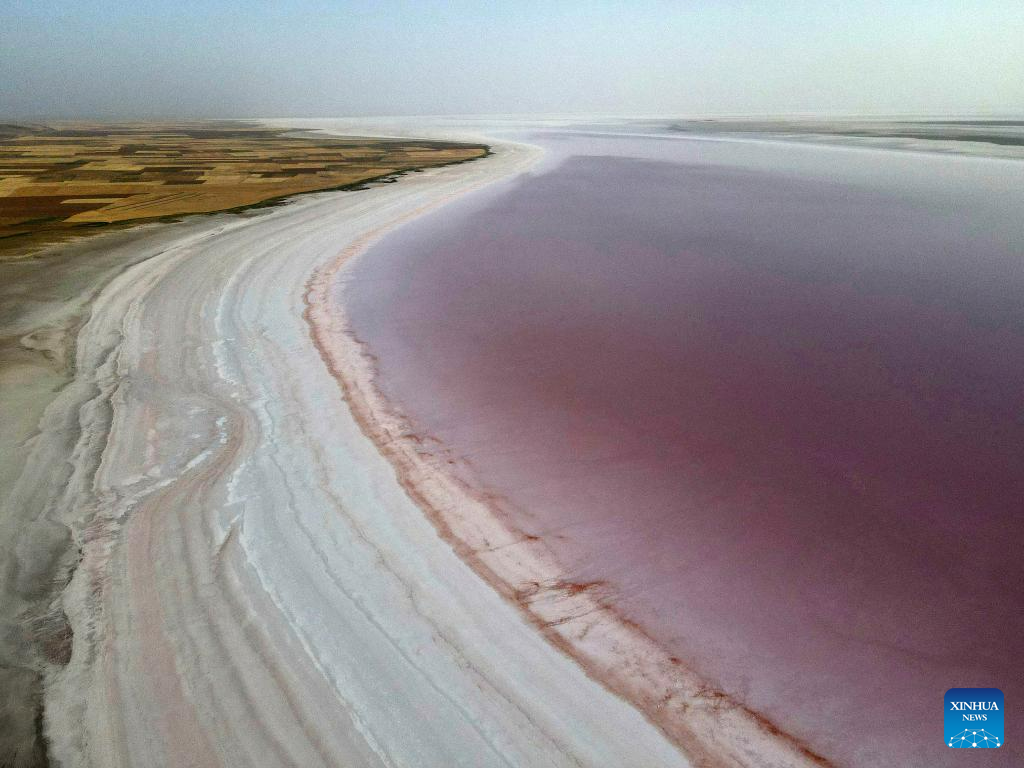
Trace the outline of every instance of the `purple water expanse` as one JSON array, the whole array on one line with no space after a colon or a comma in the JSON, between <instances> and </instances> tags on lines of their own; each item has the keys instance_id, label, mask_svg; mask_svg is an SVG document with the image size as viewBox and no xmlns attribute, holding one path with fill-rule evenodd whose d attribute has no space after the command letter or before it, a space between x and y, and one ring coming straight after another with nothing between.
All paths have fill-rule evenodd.
<instances>
[{"instance_id":1,"label":"purple water expanse","mask_svg":"<svg viewBox=\"0 0 1024 768\"><path fill-rule=\"evenodd\" d=\"M1006 695L1007 746L971 757L974 766L1024 765L1024 326L1024 163L763 142L586 136L563 133L531 137L550 151L540 169L455 202L388 235L355 265L343 290L355 332L379 358L383 387L416 423L470 463L477 478L506 500L523 528L552 542L577 580L606 582L620 609L706 678L842 766L954 766L965 758L943 744L943 693L950 687L999 687Z\"/></svg>"}]
</instances>

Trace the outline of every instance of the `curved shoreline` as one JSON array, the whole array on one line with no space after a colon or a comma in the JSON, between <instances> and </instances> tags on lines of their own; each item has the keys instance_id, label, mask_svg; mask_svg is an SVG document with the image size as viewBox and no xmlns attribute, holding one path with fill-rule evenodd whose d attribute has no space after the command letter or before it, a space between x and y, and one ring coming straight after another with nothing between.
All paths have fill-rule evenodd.
<instances>
[{"instance_id":1,"label":"curved shoreline","mask_svg":"<svg viewBox=\"0 0 1024 768\"><path fill-rule=\"evenodd\" d=\"M69 661L46 675L45 733L54 759L67 766L259 765L473 768L513 766L685 766L693 764L634 708L599 685L556 649L452 551L396 481L393 468L360 429L309 337L304 283L348 242L351 246L441 200L504 175L530 158L520 146L484 162L428 172L360 193L318 195L242 220L207 222L115 278L96 298L95 308L79 334L74 382L49 409L37 442L40 447L64 445L67 422L78 425L68 449L69 483L59 481L42 452L25 470L74 534L82 561L58 601L74 632Z\"/></svg>"},{"instance_id":2,"label":"curved shoreline","mask_svg":"<svg viewBox=\"0 0 1024 768\"><path fill-rule=\"evenodd\" d=\"M354 335L343 306L332 296L332 288L372 243L402 223L446 202L445 198L369 233L343 250L333 261L318 268L308 282L305 299L310 335L361 429L393 466L398 481L460 558L505 599L512 603L554 646L574 660L593 679L634 706L699 766L830 766L831 762L741 703L707 685L680 660L659 646L639 625L624 618L598 594L600 585L569 582L553 551L542 539L524 534L502 518L485 493L446 469L446 459L426 450L411 422L382 394L376 383L378 374L372 352Z\"/></svg>"}]
</instances>

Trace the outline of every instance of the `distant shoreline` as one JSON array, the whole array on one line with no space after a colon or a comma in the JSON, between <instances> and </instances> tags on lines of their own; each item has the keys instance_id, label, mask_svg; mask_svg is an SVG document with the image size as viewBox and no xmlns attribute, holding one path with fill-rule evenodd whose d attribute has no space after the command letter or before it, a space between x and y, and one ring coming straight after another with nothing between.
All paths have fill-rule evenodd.
<instances>
[{"instance_id":1,"label":"distant shoreline","mask_svg":"<svg viewBox=\"0 0 1024 768\"><path fill-rule=\"evenodd\" d=\"M1024 159L1024 120L898 120L890 119L862 120L848 119L834 120L806 119L724 119L669 120L671 130L683 135L755 138L759 137L800 142L815 142L867 147L1010 159Z\"/></svg>"}]
</instances>

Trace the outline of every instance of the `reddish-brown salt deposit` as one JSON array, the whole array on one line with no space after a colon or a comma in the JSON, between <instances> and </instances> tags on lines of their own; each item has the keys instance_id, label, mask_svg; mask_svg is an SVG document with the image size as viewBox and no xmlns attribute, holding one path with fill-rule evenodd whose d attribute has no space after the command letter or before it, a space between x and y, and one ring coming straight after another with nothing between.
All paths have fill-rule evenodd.
<instances>
[{"instance_id":1,"label":"reddish-brown salt deposit","mask_svg":"<svg viewBox=\"0 0 1024 768\"><path fill-rule=\"evenodd\" d=\"M633 138L603 139L564 136L541 137L552 157L538 172L453 203L387 236L349 270L338 292L354 333L377 360L380 389L412 421L422 445L488 498L510 524L543 541L557 554L566 581L608 603L710 684L840 765L934 766L954 763L942 740L942 695L950 687L1000 687L1010 702L1024 699L1024 564L1020 516L1024 491L1024 199L1016 163L800 146ZM1022 756L1008 734L1006 747L986 754L985 765L1014 765Z\"/></svg>"}]
</instances>

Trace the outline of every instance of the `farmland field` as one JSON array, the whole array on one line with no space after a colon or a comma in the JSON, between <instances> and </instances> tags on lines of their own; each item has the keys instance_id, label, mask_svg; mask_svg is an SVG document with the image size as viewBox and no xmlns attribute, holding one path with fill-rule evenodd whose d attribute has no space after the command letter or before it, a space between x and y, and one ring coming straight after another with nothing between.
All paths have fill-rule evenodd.
<instances>
[{"instance_id":1,"label":"farmland field","mask_svg":"<svg viewBox=\"0 0 1024 768\"><path fill-rule=\"evenodd\" d=\"M303 137L242 122L104 125L100 124L0 125L0 256L22 255L42 245L112 224L242 208L301 193L354 186L402 172L478 158L487 152L484 146L427 141Z\"/></svg>"}]
</instances>

